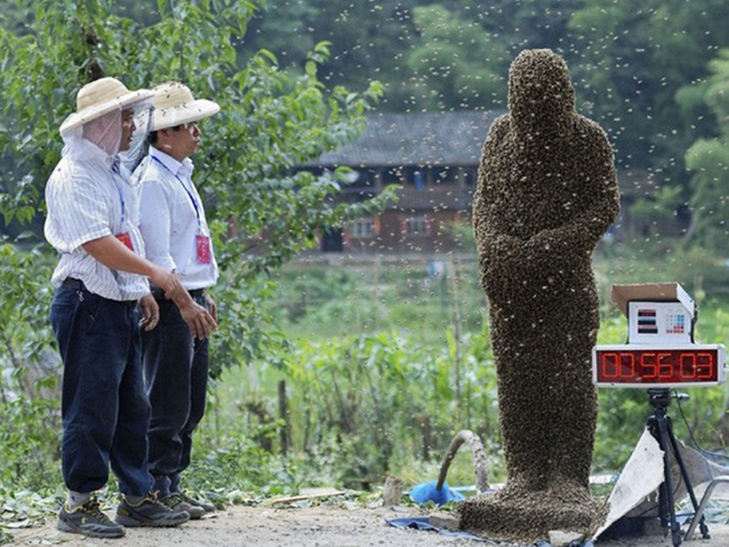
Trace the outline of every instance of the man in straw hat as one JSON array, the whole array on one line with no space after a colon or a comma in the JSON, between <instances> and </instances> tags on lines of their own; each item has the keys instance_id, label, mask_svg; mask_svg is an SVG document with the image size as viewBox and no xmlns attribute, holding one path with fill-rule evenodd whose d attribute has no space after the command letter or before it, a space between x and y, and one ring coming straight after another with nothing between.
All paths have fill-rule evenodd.
<instances>
[{"instance_id":1,"label":"man in straw hat","mask_svg":"<svg viewBox=\"0 0 729 547\"><path fill-rule=\"evenodd\" d=\"M57 528L94 537L122 537L126 526L176 526L190 519L188 513L171 510L152 494L153 480L149 472L147 434L151 409L144 389L140 329L153 330L159 319L158 306L150 291L148 279L183 309L189 325L206 335L216 325L210 314L193 302L171 271L144 259L144 244L138 229L138 202L129 182L129 173L119 161L118 153L128 148L135 130L134 109L149 108L152 94L148 89L131 92L115 78L104 78L84 86L77 95L77 110L64 121L60 130L65 144L61 160L46 184L47 215L45 237L62 255L51 279L56 291L49 314L64 366L62 401L63 432L62 449L62 472L69 496L58 514ZM124 497L117 508L116 523L108 519L91 493L105 486L110 463ZM143 315L141 322L135 309L138 303Z\"/></svg>"},{"instance_id":2,"label":"man in straw hat","mask_svg":"<svg viewBox=\"0 0 729 547\"><path fill-rule=\"evenodd\" d=\"M181 83L167 83L154 88L154 110L151 126L149 154L135 171L134 178L139 180L141 199L141 216L140 229L151 261L178 274L183 286L196 301L207 308L217 321L217 309L207 290L217 282L218 272L203 204L192 178L194 166L190 158L198 149L201 138L198 122L217 113L221 108L210 100L195 100L189 89ZM181 487L181 473L189 466L193 432L204 416L209 362L209 341L187 328L175 303L165 300L162 290L153 288L162 319L158 328L143 334L144 366L152 412L149 434L150 467L161 501L171 508L187 511L194 520L215 508L186 494Z\"/></svg>"}]
</instances>

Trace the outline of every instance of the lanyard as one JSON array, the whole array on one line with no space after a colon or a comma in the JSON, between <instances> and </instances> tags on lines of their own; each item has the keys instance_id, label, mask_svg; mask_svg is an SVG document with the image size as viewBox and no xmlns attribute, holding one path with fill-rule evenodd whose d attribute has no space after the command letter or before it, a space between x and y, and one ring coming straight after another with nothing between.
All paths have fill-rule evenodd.
<instances>
[{"instance_id":1,"label":"lanyard","mask_svg":"<svg viewBox=\"0 0 729 547\"><path fill-rule=\"evenodd\" d=\"M197 220L198 226L200 229L202 224L200 218L199 207L194 197L182 180L177 174L172 172L167 165L158 158L156 156L152 156L152 159L161 165L171 174L176 178L183 188L187 194L191 201L194 208Z\"/></svg>"},{"instance_id":2,"label":"lanyard","mask_svg":"<svg viewBox=\"0 0 729 547\"><path fill-rule=\"evenodd\" d=\"M118 164L113 164L112 168L114 184L117 190L119 197L121 205L121 225L123 229L125 218L125 203L122 190L118 183L116 179L117 176L121 176L119 169Z\"/></svg>"}]
</instances>

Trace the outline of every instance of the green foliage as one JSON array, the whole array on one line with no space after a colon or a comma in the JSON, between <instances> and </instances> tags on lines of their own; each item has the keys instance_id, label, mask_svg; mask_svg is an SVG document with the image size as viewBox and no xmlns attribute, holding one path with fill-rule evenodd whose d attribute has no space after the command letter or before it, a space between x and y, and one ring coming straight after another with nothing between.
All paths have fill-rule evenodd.
<instances>
[{"instance_id":1,"label":"green foliage","mask_svg":"<svg viewBox=\"0 0 729 547\"><path fill-rule=\"evenodd\" d=\"M454 333L449 334L450 345L426 345L392 334L379 334L331 338L321 341L300 340L294 344L286 358L284 370L277 373L267 367L259 369L255 377L266 378L255 390L264 401L276 400L275 385L282 378L288 385L289 424L294 452L303 460L298 466L304 476L323 477L323 481L358 489L369 489L382 482L392 468L417 459L440 459L442 451L457 431L464 427L471 427L480 432L494 451L498 450L499 436L496 424L496 393L495 374L488 342L483 335L468 335L458 340L460 354L456 360ZM224 386L242 385L242 371L232 371L224 379ZM237 422L245 419L228 410L223 415ZM461 388L460 400L455 384L456 378L460 378ZM231 402L242 398L239 393Z\"/></svg>"},{"instance_id":2,"label":"green foliage","mask_svg":"<svg viewBox=\"0 0 729 547\"><path fill-rule=\"evenodd\" d=\"M437 463L455 430L468 426L479 432L488 447L493 481L502 480L505 474L498 427L496 379L487 332L479 333L485 302L477 286L471 292L471 280L477 282L477 272L470 264L461 265L460 306L465 310L471 304L482 312L478 323L464 322L467 335L455 337L452 293L446 292L444 299L424 289L414 265L399 264L394 267L359 267L330 273L327 268L285 268L280 286L280 306L295 300L296 315L286 328L304 337L293 345L284 373L288 375L293 434L297 453L303 451L320 464L319 475L334 477L347 485L370 485L385 473L396 473L414 483L437 474ZM598 344L625 343L628 323L608 300L610 283L679 280L696 298L700 306L697 340L708 343L722 342L727 332L727 314L721 310L724 301L716 299L725 285L726 265L697 249L674 252L660 260L634 256L596 259L603 309ZM649 408L644 390L602 389L593 470L615 472L622 468L642 432ZM715 449L724 443L726 415L726 388L691 389L692 399L683 407L701 443ZM384 314L375 322L360 319L379 283L390 287L379 291L376 302ZM258 386L259 396L274 401L276 376ZM453 476L469 484L472 474L467 457ZM368 398L369 382L357 364L364 361L379 399ZM431 427L430 464L424 454L424 423ZM671 408L680 437L688 441L688 435L676 408ZM386 375L370 356L375 350L388 371L394 370L405 376ZM239 385L246 380L226 377L226 384ZM342 413L356 425L345 429ZM340 310L334 318L318 311ZM266 367L255 376L263 377L271 373ZM395 315L398 308L413 313ZM460 398L456 372L460 368ZM371 446L373 438L383 453ZM380 408L386 421L373 411ZM347 404L340 406L338 392ZM353 329L360 337L345 334ZM323 431L312 440L312 431ZM378 436L385 427L385 440ZM398 441L388 446L390 436Z\"/></svg>"},{"instance_id":3,"label":"green foliage","mask_svg":"<svg viewBox=\"0 0 729 547\"><path fill-rule=\"evenodd\" d=\"M60 441L61 427L59 400L37 397L20 397L0 404L3 419L0 425L0 446L13 448L9 450L3 450L3 457L0 465L0 500L5 497L12 497L12 491L26 489L38 492L53 492L62 482L57 462L60 458Z\"/></svg>"},{"instance_id":4,"label":"green foliage","mask_svg":"<svg viewBox=\"0 0 729 547\"><path fill-rule=\"evenodd\" d=\"M277 277L281 288L276 295L276 313L281 319L282 326L290 335L318 339L354 333L396 332L419 341L432 341L432 332L443 333L454 324L456 312L459 316L460 328L465 332L479 332L484 316L485 299L475 263L471 262L460 263L454 260L440 261L444 271L437 275L430 275L428 261L424 260L410 262L403 260L343 269L293 266L285 268ZM439 336L438 341L445 343L445 337Z\"/></svg>"},{"instance_id":5,"label":"green foliage","mask_svg":"<svg viewBox=\"0 0 729 547\"><path fill-rule=\"evenodd\" d=\"M0 284L3 288L3 296L0 300L0 417L0 445L2 452L0 459L0 533L0 543L7 539L2 530L5 521L37 521L42 512L37 507L41 499L55 492L61 483L58 464L60 427L60 399L56 396L58 387L57 358L52 350L53 339L48 322L48 303L50 299L50 288L47 281L50 275L50 265L36 249L23 251L7 243L0 243ZM23 498L23 502L15 501L15 497Z\"/></svg>"},{"instance_id":6,"label":"green foliage","mask_svg":"<svg viewBox=\"0 0 729 547\"><path fill-rule=\"evenodd\" d=\"M473 20L464 20L441 5L433 5L413 8L413 20L421 35L421 43L415 46L407 55L406 64L411 73L410 93L421 98L417 104L432 110L464 109L473 108L491 108L502 100L506 90L506 79L499 69L506 57L502 45Z\"/></svg>"},{"instance_id":7,"label":"green foliage","mask_svg":"<svg viewBox=\"0 0 729 547\"><path fill-rule=\"evenodd\" d=\"M292 462L284 460L259 446L255 441L263 436L270 437L276 435L276 424L264 426L243 429L229 428L220 436L212 435L210 427L203 427L196 436L196 457L192 460L190 469L186 476L186 487L193 491L202 492L216 503L240 503L259 498L294 493L297 487L297 471Z\"/></svg>"},{"instance_id":8,"label":"green foliage","mask_svg":"<svg viewBox=\"0 0 729 547\"><path fill-rule=\"evenodd\" d=\"M691 204L693 208L693 221L696 240L710 249L719 252L726 257L729 253L729 245L727 241L728 230L726 225L727 213L729 213L729 205L724 185L729 168L729 145L719 139L707 140L700 139L692 145L686 154L686 163L688 168L694 172L691 183L692 189Z\"/></svg>"},{"instance_id":9,"label":"green foliage","mask_svg":"<svg viewBox=\"0 0 729 547\"><path fill-rule=\"evenodd\" d=\"M496 375L487 334L470 334L460 340L460 372L457 365L453 332L446 344L432 338L427 344L386 332L364 336L331 337L318 342L302 339L294 344L281 373L265 367L258 368L254 376L263 380L255 388L258 397L275 407L277 382L283 378L287 384L291 436L293 440L294 482L303 485L333 484L358 489L370 489L382 482L387 474L396 474L412 484L435 478L439 463L454 433L465 427L480 433L489 455L490 481L499 483L506 478L498 423ZM592 470L597 473L619 471L625 464L645 426L650 411L645 390L600 389L599 398L600 409ZM695 435L706 448L722 450L729 428L727 416L727 390L720 388L689 389L691 400L681 404ZM220 389L237 393L227 404L221 400L221 411L234 429L245 430L248 419L228 405L243 397L240 386L251 381L251 372L229 371ZM702 314L701 342L720 342L729 325L729 314L707 304ZM624 343L626 334L625 319L614 314L603 319L599 340L600 344ZM448 480L453 484L471 484L473 479L471 458L462 453ZM690 437L675 403L671 410L678 437L687 441ZM457 397L457 377L460 373L462 398Z\"/></svg>"},{"instance_id":10,"label":"green foliage","mask_svg":"<svg viewBox=\"0 0 729 547\"><path fill-rule=\"evenodd\" d=\"M187 475L187 488L204 493L216 502L253 502L265 496L294 493L301 486L332 485L375 489L387 474L396 474L412 484L436 478L439 462L453 434L465 427L479 432L489 453L490 480L498 483L506 478L498 422L496 377L487 330L469 324L457 335L453 310L455 295L449 290L416 316L404 315L375 324L359 323L360 334L339 336L332 329L337 320L319 324L324 318L315 311L345 297L347 293L371 294L372 270L342 270L286 267L279 277L276 306L283 306L292 294L311 294L308 300L296 303L298 330L309 333L306 338L293 341L285 353L265 361L250 361L244 366L224 371L211 392L208 415L197 433L192 472ZM15 402L0 409L9 419L0 424L0 442L19 448L6 462L0 461L0 483L14 485L0 493L0 499L21 498L17 519L32 501L20 490L34 488L47 497L59 488L57 404L35 399ZM623 466L643 429L649 408L643 390L600 389L600 410L594 459L594 471L617 471ZM692 399L682 406L695 433L707 449L721 448L729 430L726 389L692 389ZM428 300L413 266L381 270L380 282L395 287L379 294L381 309L416 309ZM610 282L642 280L649 281L659 273L670 278L680 269L708 271L698 261L701 256L684 254L670 261L648 265L636 261L631 269L611 261L598 263L600 276L611 275ZM720 343L729 328L729 316L714 297L700 298L699 341ZM604 310L598 343L623 343L627 333L626 322L612 306ZM463 450L448 476L451 484L471 484L473 479L471 458ZM468 300L475 300L474 307L482 308L485 301L462 280L458 294L463 310ZM287 382L288 423L278 415L278 381ZM288 458L278 455L280 433L285 424L291 432ZM247 401L259 400L270 418L263 423L247 409ZM674 404L671 408L678 437L687 441L689 436ZM458 269L462 278L472 280L476 273L463 263ZM5 477L15 472L10 483Z\"/></svg>"},{"instance_id":11,"label":"green foliage","mask_svg":"<svg viewBox=\"0 0 729 547\"><path fill-rule=\"evenodd\" d=\"M0 445L3 449L0 459L0 506L5 506L3 513L13 520L23 520L26 516L25 509L13 512L7 502L26 489L45 496L55 491L61 482L57 461L60 456L60 400L58 396L57 358L53 350L53 339L48 322L48 304L51 292L47 281L50 275L49 264L37 250L23 251L12 245L4 243L0 245L0 284L3 288L3 297L0 301L0 414Z\"/></svg>"},{"instance_id":12,"label":"green foliage","mask_svg":"<svg viewBox=\"0 0 729 547\"><path fill-rule=\"evenodd\" d=\"M120 76L130 88L146 87L173 79L185 82L198 96L213 97L221 106L221 114L204 124L204 152L195 157L197 178L214 232L225 288L216 295L227 323L220 332L218 353L224 366L247 362L283 342L272 330L264 301L270 292L267 273L317 242L317 237L326 227L339 226L353 218L379 210L393 195L390 190L373 200L349 205L332 200L340 190L340 171L320 177L295 169L355 136L361 127L362 116L383 93L375 82L359 94L338 86L329 93L317 78L317 69L329 57L329 45L322 41L308 55L307 70L298 77L281 71L273 54L263 49L244 62L234 46L245 33L248 22L257 7L257 2L203 1L158 2L160 21L146 27L129 18L108 15L106 2L38 1L29 34L21 37L4 31L4 69L0 78L5 116L14 130L0 133L0 150L15 166L1 175L0 206L6 220L29 220L41 209L43 185L61 152L56 128L73 107L72 97L87 80L101 73Z\"/></svg>"},{"instance_id":13,"label":"green foliage","mask_svg":"<svg viewBox=\"0 0 729 547\"><path fill-rule=\"evenodd\" d=\"M635 224L634 229L636 234L651 235L656 233L660 235L666 233L665 225L676 225L676 218L679 210L685 201L683 196L684 190L680 185L665 184L657 189L653 194L639 197L630 208L630 214Z\"/></svg>"},{"instance_id":14,"label":"green foliage","mask_svg":"<svg viewBox=\"0 0 729 547\"><path fill-rule=\"evenodd\" d=\"M363 87L374 77L386 76L389 102L395 101L394 95L401 97L402 68L404 53L415 40L410 11L413 5L431 3L420 0L381 0L377 2L356 2L336 0L299 0L295 2L269 2L259 15L251 21L251 31L241 49L265 47L276 53L285 68L295 73L304 69L308 52L314 43L314 37L332 42L334 54L321 66L321 79L336 85L345 85L349 87Z\"/></svg>"},{"instance_id":15,"label":"green foliage","mask_svg":"<svg viewBox=\"0 0 729 547\"><path fill-rule=\"evenodd\" d=\"M726 220L729 213L729 205L724 185L729 168L729 89L729 49L723 49L709 65L712 76L705 82L683 88L678 98L688 109L702 103L713 113L717 122L720 136L716 138L701 138L692 144L686 153L686 166L693 174L691 181L691 203L693 214L691 237L700 244L724 256L729 255L728 230Z\"/></svg>"},{"instance_id":16,"label":"green foliage","mask_svg":"<svg viewBox=\"0 0 729 547\"><path fill-rule=\"evenodd\" d=\"M30 396L32 387L25 380L30 368L43 365L42 361L48 359L48 351L52 346L53 340L48 319L48 305L51 293L47 280L50 276L49 262L38 251L24 252L12 245L5 243L0 245L0 284L3 288L3 297L0 301L0 385L0 402L7 402L13 399L10 392L17 393L21 390Z\"/></svg>"}]
</instances>

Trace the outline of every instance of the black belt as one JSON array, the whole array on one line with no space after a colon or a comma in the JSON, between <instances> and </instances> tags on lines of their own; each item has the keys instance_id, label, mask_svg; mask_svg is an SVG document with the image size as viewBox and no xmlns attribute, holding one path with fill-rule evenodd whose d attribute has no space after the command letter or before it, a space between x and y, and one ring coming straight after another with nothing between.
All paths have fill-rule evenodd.
<instances>
[{"instance_id":1,"label":"black belt","mask_svg":"<svg viewBox=\"0 0 729 547\"><path fill-rule=\"evenodd\" d=\"M119 301L115 300L111 300L98 294L92 293L87 289L84 283L80 280L75 278L69 277L62 282L61 286L65 288L70 288L76 290L82 290L88 293L110 301L116 304L121 304L132 307L132 308L136 306L136 300L123 300Z\"/></svg>"},{"instance_id":2,"label":"black belt","mask_svg":"<svg viewBox=\"0 0 729 547\"><path fill-rule=\"evenodd\" d=\"M159 288L154 287L151 291L156 300L163 300L166 298L163 290ZM204 289L195 289L186 291L194 298L196 297L200 297L204 295Z\"/></svg>"},{"instance_id":3,"label":"black belt","mask_svg":"<svg viewBox=\"0 0 729 547\"><path fill-rule=\"evenodd\" d=\"M65 287L78 290L87 290L84 284L81 280L75 278L69 277L62 282L62 286Z\"/></svg>"}]
</instances>

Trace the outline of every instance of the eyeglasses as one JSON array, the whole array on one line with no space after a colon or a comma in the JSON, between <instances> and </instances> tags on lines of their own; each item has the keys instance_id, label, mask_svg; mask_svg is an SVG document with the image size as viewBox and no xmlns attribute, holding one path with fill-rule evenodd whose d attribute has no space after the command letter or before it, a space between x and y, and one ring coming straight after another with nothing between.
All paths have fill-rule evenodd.
<instances>
[{"instance_id":1,"label":"eyeglasses","mask_svg":"<svg viewBox=\"0 0 729 547\"><path fill-rule=\"evenodd\" d=\"M191 122L185 123L172 127L172 129L178 131L182 129L184 129L188 131L192 129L199 129L198 123L196 120L195 122Z\"/></svg>"}]
</instances>

